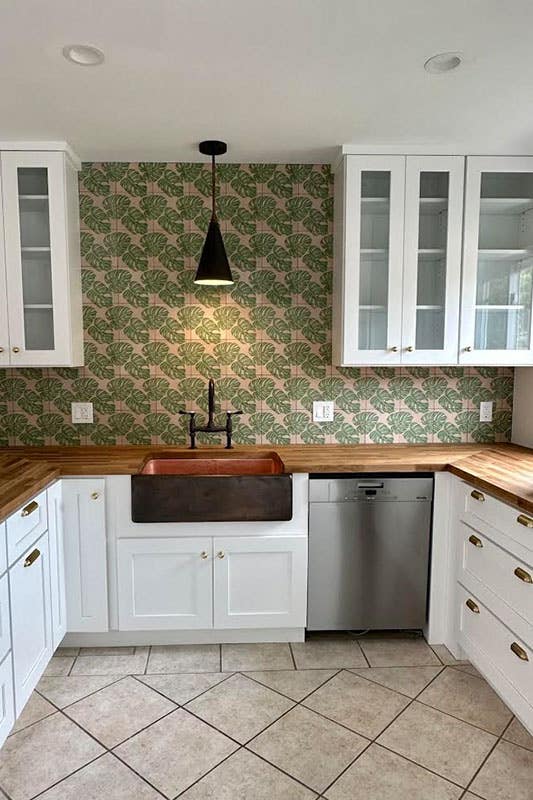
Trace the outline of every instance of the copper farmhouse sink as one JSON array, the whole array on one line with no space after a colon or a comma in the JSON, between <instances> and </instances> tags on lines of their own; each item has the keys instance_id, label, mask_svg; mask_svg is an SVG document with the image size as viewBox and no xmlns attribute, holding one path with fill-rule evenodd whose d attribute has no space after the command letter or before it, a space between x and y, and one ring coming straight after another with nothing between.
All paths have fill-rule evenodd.
<instances>
[{"instance_id":1,"label":"copper farmhouse sink","mask_svg":"<svg viewBox=\"0 0 533 800\"><path fill-rule=\"evenodd\" d=\"M196 455L159 454L148 458L144 463L139 473L131 477L132 501L132 520L139 523L158 522L274 521L292 519L292 476L284 472L283 462L274 451L247 455L200 454Z\"/></svg>"}]
</instances>

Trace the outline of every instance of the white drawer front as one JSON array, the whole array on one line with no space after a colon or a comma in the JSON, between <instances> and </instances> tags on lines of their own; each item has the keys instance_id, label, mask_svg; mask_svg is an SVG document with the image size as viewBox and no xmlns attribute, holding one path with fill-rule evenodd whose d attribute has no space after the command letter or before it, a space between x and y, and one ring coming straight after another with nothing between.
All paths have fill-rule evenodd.
<instances>
[{"instance_id":1,"label":"white drawer front","mask_svg":"<svg viewBox=\"0 0 533 800\"><path fill-rule=\"evenodd\" d=\"M501 531L512 539L533 552L533 516L505 503L478 489L463 483L464 503L463 508L467 518L478 518L495 528Z\"/></svg>"},{"instance_id":2,"label":"white drawer front","mask_svg":"<svg viewBox=\"0 0 533 800\"><path fill-rule=\"evenodd\" d=\"M6 573L0 580L0 662L4 659L11 647L10 609L9 604L9 591L8 576Z\"/></svg>"},{"instance_id":3,"label":"white drawer front","mask_svg":"<svg viewBox=\"0 0 533 800\"><path fill-rule=\"evenodd\" d=\"M7 567L7 554L6 531L6 523L2 522L0 525L0 575L6 571Z\"/></svg>"},{"instance_id":4,"label":"white drawer front","mask_svg":"<svg viewBox=\"0 0 533 800\"><path fill-rule=\"evenodd\" d=\"M469 656L474 652L481 651L489 664L493 665L524 699L529 705L533 705L533 641L527 642L517 637L474 596L458 585L458 596L460 605L459 620L459 630L460 644Z\"/></svg>"},{"instance_id":5,"label":"white drawer front","mask_svg":"<svg viewBox=\"0 0 533 800\"><path fill-rule=\"evenodd\" d=\"M480 581L509 605L529 623L533 620L533 564L522 561L496 544L484 534L474 530L465 524L460 522L459 535L461 539L461 556L459 581L468 583L466 576L471 575Z\"/></svg>"},{"instance_id":6,"label":"white drawer front","mask_svg":"<svg viewBox=\"0 0 533 800\"><path fill-rule=\"evenodd\" d=\"M47 509L46 490L38 495L31 501L8 518L6 523L7 533L8 561L11 566L27 548L31 546L47 528Z\"/></svg>"},{"instance_id":7,"label":"white drawer front","mask_svg":"<svg viewBox=\"0 0 533 800\"><path fill-rule=\"evenodd\" d=\"M4 742L11 730L15 721L14 712L14 698L11 654L8 654L0 665L0 747Z\"/></svg>"}]
</instances>

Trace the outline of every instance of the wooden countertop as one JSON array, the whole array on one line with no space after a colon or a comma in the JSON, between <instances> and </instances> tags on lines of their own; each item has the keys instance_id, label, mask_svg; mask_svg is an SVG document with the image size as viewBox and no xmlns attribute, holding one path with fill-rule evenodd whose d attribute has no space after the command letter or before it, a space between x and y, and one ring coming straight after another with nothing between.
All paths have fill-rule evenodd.
<instances>
[{"instance_id":1,"label":"wooden countertop","mask_svg":"<svg viewBox=\"0 0 533 800\"><path fill-rule=\"evenodd\" d=\"M286 472L332 473L340 472L431 472L447 470L507 502L533 513L533 450L508 444L500 445L423 445L398 444L394 445L324 445L250 446L236 447L230 454L236 456L275 450L283 460ZM126 474L136 474L149 456L178 454L197 457L207 454L230 455L219 447L203 446L193 453L184 447L115 446L101 447L84 447L32 447L0 448L0 520L5 518L59 476L76 476Z\"/></svg>"}]
</instances>

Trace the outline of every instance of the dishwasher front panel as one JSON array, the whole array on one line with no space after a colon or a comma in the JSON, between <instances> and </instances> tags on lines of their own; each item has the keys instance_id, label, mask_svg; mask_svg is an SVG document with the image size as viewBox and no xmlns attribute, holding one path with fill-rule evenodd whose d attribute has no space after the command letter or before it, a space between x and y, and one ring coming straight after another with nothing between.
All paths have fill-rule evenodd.
<instances>
[{"instance_id":1,"label":"dishwasher front panel","mask_svg":"<svg viewBox=\"0 0 533 800\"><path fill-rule=\"evenodd\" d=\"M345 502L310 502L308 620L308 630L391 629L423 628L426 618L431 516L431 502L416 500L389 502L350 501L346 495Z\"/></svg>"}]
</instances>

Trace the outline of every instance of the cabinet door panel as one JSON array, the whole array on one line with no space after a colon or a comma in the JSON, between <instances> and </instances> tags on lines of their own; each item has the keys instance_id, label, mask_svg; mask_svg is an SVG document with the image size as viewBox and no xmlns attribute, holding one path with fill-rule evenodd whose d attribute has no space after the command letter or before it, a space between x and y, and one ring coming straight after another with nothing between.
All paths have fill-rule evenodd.
<instances>
[{"instance_id":1,"label":"cabinet door panel","mask_svg":"<svg viewBox=\"0 0 533 800\"><path fill-rule=\"evenodd\" d=\"M10 565L34 542L38 539L47 528L47 510L46 491L43 491L23 507L10 516L6 522L8 561Z\"/></svg>"},{"instance_id":2,"label":"cabinet door panel","mask_svg":"<svg viewBox=\"0 0 533 800\"><path fill-rule=\"evenodd\" d=\"M460 363L467 364L524 365L533 364L532 329L533 239L533 157L528 157L467 157L460 346Z\"/></svg>"},{"instance_id":3,"label":"cabinet door panel","mask_svg":"<svg viewBox=\"0 0 533 800\"><path fill-rule=\"evenodd\" d=\"M5 263L4 240L3 207L2 198L2 187L1 170L0 173L0 366L8 366L10 361L10 352L7 299L6 265Z\"/></svg>"},{"instance_id":4,"label":"cabinet door panel","mask_svg":"<svg viewBox=\"0 0 533 800\"><path fill-rule=\"evenodd\" d=\"M459 315L464 157L409 157L407 158L404 256L402 348L402 364L457 364Z\"/></svg>"},{"instance_id":5,"label":"cabinet door panel","mask_svg":"<svg viewBox=\"0 0 533 800\"><path fill-rule=\"evenodd\" d=\"M44 534L9 570L10 595L16 711L18 717L52 655L49 556L48 535Z\"/></svg>"},{"instance_id":6,"label":"cabinet door panel","mask_svg":"<svg viewBox=\"0 0 533 800\"><path fill-rule=\"evenodd\" d=\"M11 648L11 635L10 616L9 593L8 575L6 573L0 580L0 662L4 659L6 655Z\"/></svg>"},{"instance_id":7,"label":"cabinet door panel","mask_svg":"<svg viewBox=\"0 0 533 800\"><path fill-rule=\"evenodd\" d=\"M58 481L55 485L47 490L48 508L48 526L50 553L51 599L52 617L52 637L54 650L58 647L67 630L64 547L62 497L62 482Z\"/></svg>"},{"instance_id":8,"label":"cabinet door panel","mask_svg":"<svg viewBox=\"0 0 533 800\"><path fill-rule=\"evenodd\" d=\"M0 748L11 731L15 720L14 711L13 675L12 666L12 658L11 653L6 656L4 660L0 665Z\"/></svg>"},{"instance_id":9,"label":"cabinet door panel","mask_svg":"<svg viewBox=\"0 0 533 800\"><path fill-rule=\"evenodd\" d=\"M334 334L334 359L336 364L345 366L367 364L399 364L401 355L401 304L403 251L405 156L347 156L336 178L335 213Z\"/></svg>"},{"instance_id":10,"label":"cabinet door panel","mask_svg":"<svg viewBox=\"0 0 533 800\"><path fill-rule=\"evenodd\" d=\"M103 479L67 479L62 482L63 502L63 519L67 620L67 632L104 632L108 630L108 602L105 501L105 483Z\"/></svg>"},{"instance_id":11,"label":"cabinet door panel","mask_svg":"<svg viewBox=\"0 0 533 800\"><path fill-rule=\"evenodd\" d=\"M119 630L180 630L212 628L212 577L211 538L169 538L165 539L121 539L118 543Z\"/></svg>"},{"instance_id":12,"label":"cabinet door panel","mask_svg":"<svg viewBox=\"0 0 533 800\"><path fill-rule=\"evenodd\" d=\"M215 591L214 600L214 628L262 628L304 627L306 621L307 589L307 537L264 537L254 536L250 537L221 537L214 540Z\"/></svg>"}]
</instances>

